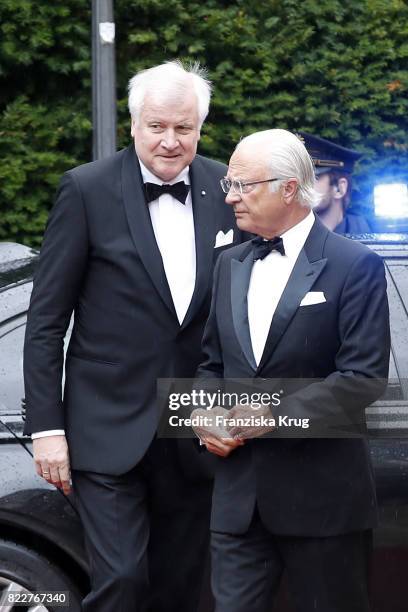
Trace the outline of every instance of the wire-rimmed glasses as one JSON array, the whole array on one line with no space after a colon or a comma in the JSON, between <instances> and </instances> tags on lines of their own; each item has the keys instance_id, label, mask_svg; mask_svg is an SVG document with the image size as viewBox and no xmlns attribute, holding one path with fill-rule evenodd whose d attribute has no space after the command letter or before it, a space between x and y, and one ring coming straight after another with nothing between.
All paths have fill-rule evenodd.
<instances>
[{"instance_id":1,"label":"wire-rimmed glasses","mask_svg":"<svg viewBox=\"0 0 408 612\"><path fill-rule=\"evenodd\" d=\"M249 187L253 185L280 180L282 179L277 178L272 178L264 180L245 182L238 179L230 179L227 177L225 177L220 180L220 184L222 189L224 193L228 194L230 190L241 195L249 192L248 186Z\"/></svg>"}]
</instances>

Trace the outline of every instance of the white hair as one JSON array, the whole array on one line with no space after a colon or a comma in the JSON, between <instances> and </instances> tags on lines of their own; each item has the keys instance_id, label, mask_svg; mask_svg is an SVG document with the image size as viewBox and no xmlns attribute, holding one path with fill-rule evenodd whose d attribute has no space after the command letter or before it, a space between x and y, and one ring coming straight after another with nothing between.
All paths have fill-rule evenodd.
<instances>
[{"instance_id":1,"label":"white hair","mask_svg":"<svg viewBox=\"0 0 408 612\"><path fill-rule=\"evenodd\" d=\"M163 99L167 102L181 103L186 93L192 88L197 98L197 105L199 121L200 129L208 113L211 94L211 83L207 78L207 71L197 62L186 67L180 60L173 60L139 72L130 79L128 87L129 96L128 105L132 119L138 123L146 95L154 95L155 99Z\"/></svg>"},{"instance_id":2,"label":"white hair","mask_svg":"<svg viewBox=\"0 0 408 612\"><path fill-rule=\"evenodd\" d=\"M315 175L313 162L304 145L298 136L286 130L280 129L272 129L254 133L244 138L238 146L242 143L248 143L261 149L264 156L265 163L271 173L271 177L279 178L281 180L270 183L270 190L274 192L278 191L283 182L292 178L296 178L298 184L297 197L300 204L304 206L312 207L318 202L320 198L314 187L315 183Z\"/></svg>"}]
</instances>

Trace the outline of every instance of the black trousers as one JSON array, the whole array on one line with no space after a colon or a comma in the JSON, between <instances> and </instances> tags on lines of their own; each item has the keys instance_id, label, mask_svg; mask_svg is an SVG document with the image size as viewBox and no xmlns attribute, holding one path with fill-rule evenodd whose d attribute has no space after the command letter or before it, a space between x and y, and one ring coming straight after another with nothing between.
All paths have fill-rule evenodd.
<instances>
[{"instance_id":1,"label":"black trousers","mask_svg":"<svg viewBox=\"0 0 408 612\"><path fill-rule=\"evenodd\" d=\"M290 595L296 612L369 612L368 581L368 570L372 539L370 531L358 532L339 536L318 538L278 536L272 534L265 529L256 510L248 532L242 535L235 535L215 532L211 533L212 565L212 582L216 603L216 612L270 612L284 568L287 573Z\"/></svg>"},{"instance_id":2,"label":"black trousers","mask_svg":"<svg viewBox=\"0 0 408 612\"><path fill-rule=\"evenodd\" d=\"M83 601L83 612L197 612L209 543L209 523L212 483L207 481L190 482L183 474L174 440L155 439L141 462L129 472L120 476L114 476L78 471L72 473L73 489L78 510L83 524L91 577L91 591Z\"/></svg>"}]
</instances>

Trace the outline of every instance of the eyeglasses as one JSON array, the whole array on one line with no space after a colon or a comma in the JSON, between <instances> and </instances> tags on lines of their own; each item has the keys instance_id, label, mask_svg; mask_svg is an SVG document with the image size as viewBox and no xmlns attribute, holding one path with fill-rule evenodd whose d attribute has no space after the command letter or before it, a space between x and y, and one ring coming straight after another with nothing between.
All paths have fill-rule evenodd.
<instances>
[{"instance_id":1,"label":"eyeglasses","mask_svg":"<svg viewBox=\"0 0 408 612\"><path fill-rule=\"evenodd\" d=\"M231 189L233 193L244 194L250 191L249 187L253 185L280 180L282 179L277 178L272 178L264 180L247 182L243 182L237 179L232 180L226 177L220 180L221 187L224 193L228 194Z\"/></svg>"}]
</instances>

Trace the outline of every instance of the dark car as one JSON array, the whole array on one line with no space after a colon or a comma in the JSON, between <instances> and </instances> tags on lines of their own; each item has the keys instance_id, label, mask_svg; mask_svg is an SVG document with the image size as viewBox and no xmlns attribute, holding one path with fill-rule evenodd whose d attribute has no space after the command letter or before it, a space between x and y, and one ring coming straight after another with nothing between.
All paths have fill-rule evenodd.
<instances>
[{"instance_id":1,"label":"dark car","mask_svg":"<svg viewBox=\"0 0 408 612\"><path fill-rule=\"evenodd\" d=\"M38 592L69 592L70 598L68 610L79 611L81 597L88 589L87 566L80 525L71 496L67 498L58 490L36 475L31 454L31 440L23 435L24 392L22 374L22 353L27 311L37 253L20 245L0 243L0 611L10 595ZM408 236L367 237L363 240L384 259L387 271L392 333L392 349L389 386L385 396L367 409L367 421L380 510L380 524L375 533L375 543L372 587L374 612L406 612L408 597L408 309ZM34 603L22 608L33 612L62 609L56 603ZM274 608L275 612L291 610L284 588ZM208 591L203 598L201 612L208 612L212 608ZM4 610L14 610L14 604L7 604Z\"/></svg>"},{"instance_id":2,"label":"dark car","mask_svg":"<svg viewBox=\"0 0 408 612\"><path fill-rule=\"evenodd\" d=\"M79 520L70 499L36 475L32 459L30 439L23 436L22 414L24 405L24 391L22 375L22 353L27 309L32 286L31 280L37 256L36 252L20 245L1 243L0 248L0 610L26 610L38 612L63 608L40 602L27 602L27 608L17 607L17 603L24 600L31 591L45 592L69 592L69 610L79 612L81 598L87 583L87 569Z\"/></svg>"}]
</instances>

